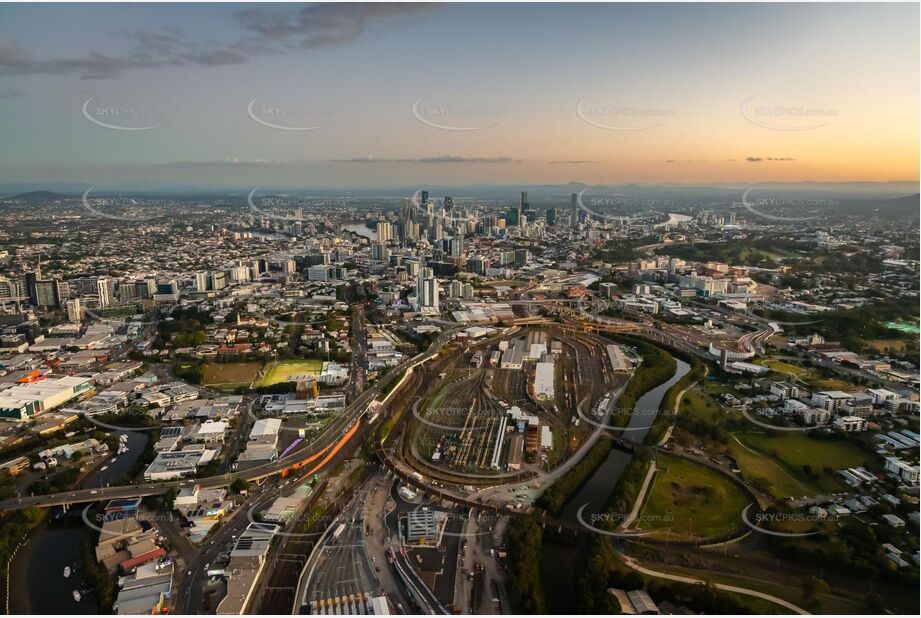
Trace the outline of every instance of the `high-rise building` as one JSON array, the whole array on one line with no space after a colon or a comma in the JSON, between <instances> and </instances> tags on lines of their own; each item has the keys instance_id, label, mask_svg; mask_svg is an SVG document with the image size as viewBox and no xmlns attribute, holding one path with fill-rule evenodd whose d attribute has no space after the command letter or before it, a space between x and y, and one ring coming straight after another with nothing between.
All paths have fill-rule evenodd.
<instances>
[{"instance_id":1,"label":"high-rise building","mask_svg":"<svg viewBox=\"0 0 921 618\"><path fill-rule=\"evenodd\" d=\"M570 223L572 228L577 228L579 221L578 194L574 193L571 194Z\"/></svg>"},{"instance_id":2,"label":"high-rise building","mask_svg":"<svg viewBox=\"0 0 921 618\"><path fill-rule=\"evenodd\" d=\"M453 257L462 257L464 254L464 237L462 233L456 232L454 236L451 240L450 247L450 255Z\"/></svg>"},{"instance_id":3,"label":"high-rise building","mask_svg":"<svg viewBox=\"0 0 921 618\"><path fill-rule=\"evenodd\" d=\"M109 306L112 302L114 295L114 282L107 278L103 277L96 280L96 294L98 298L98 305L100 308Z\"/></svg>"},{"instance_id":4,"label":"high-rise building","mask_svg":"<svg viewBox=\"0 0 921 618\"><path fill-rule=\"evenodd\" d=\"M204 292L208 291L209 285L209 275L207 271L200 271L195 273L195 285L196 291L200 292Z\"/></svg>"},{"instance_id":5,"label":"high-rise building","mask_svg":"<svg viewBox=\"0 0 921 618\"><path fill-rule=\"evenodd\" d=\"M416 302L419 312L438 314L440 309L439 303L440 285L431 268L420 268L416 283Z\"/></svg>"},{"instance_id":6,"label":"high-rise building","mask_svg":"<svg viewBox=\"0 0 921 618\"><path fill-rule=\"evenodd\" d=\"M377 242L385 243L393 239L392 224L387 221L378 221L376 225Z\"/></svg>"},{"instance_id":7,"label":"high-rise building","mask_svg":"<svg viewBox=\"0 0 921 618\"><path fill-rule=\"evenodd\" d=\"M24 276L24 284L26 296L28 297L30 304L37 306L38 302L36 284L40 277L40 273L34 272L26 272Z\"/></svg>"},{"instance_id":8,"label":"high-rise building","mask_svg":"<svg viewBox=\"0 0 921 618\"><path fill-rule=\"evenodd\" d=\"M80 299L76 298L71 300L67 301L66 305L68 320L73 323L78 323L82 321L83 316L83 312Z\"/></svg>"},{"instance_id":9,"label":"high-rise building","mask_svg":"<svg viewBox=\"0 0 921 618\"><path fill-rule=\"evenodd\" d=\"M34 304L39 307L57 307L58 305L56 290L56 285L54 280L37 280L35 283L36 296Z\"/></svg>"},{"instance_id":10,"label":"high-rise building","mask_svg":"<svg viewBox=\"0 0 921 618\"><path fill-rule=\"evenodd\" d=\"M389 250L384 242L376 241L371 244L372 254L372 258L374 261L383 262L389 260Z\"/></svg>"}]
</instances>

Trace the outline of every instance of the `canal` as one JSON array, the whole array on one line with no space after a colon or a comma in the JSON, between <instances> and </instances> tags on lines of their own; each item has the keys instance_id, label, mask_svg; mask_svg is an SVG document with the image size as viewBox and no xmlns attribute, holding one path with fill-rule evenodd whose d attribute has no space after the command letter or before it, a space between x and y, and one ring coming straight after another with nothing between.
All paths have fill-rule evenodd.
<instances>
[{"instance_id":1,"label":"canal","mask_svg":"<svg viewBox=\"0 0 921 618\"><path fill-rule=\"evenodd\" d=\"M588 543L588 532L574 536L571 532L563 531L559 538L547 538L555 536L547 533L542 546L540 569L549 613L560 614L572 613L577 586ZM592 515L603 513L607 502L617 483L632 458L632 454L615 446L602 464L563 507L560 517L565 520L578 523L577 513L586 504L582 517L591 524ZM669 380L640 397L634 409L638 413L632 414L623 437L641 444L658 414L651 411L658 411L666 392L690 370L690 365L676 358L676 371Z\"/></svg>"},{"instance_id":2,"label":"canal","mask_svg":"<svg viewBox=\"0 0 921 618\"><path fill-rule=\"evenodd\" d=\"M79 614L98 614L100 609L95 595L84 578L82 550L85 526L78 514L88 505L75 505L69 517L54 517L62 512L59 507L48 509L49 516L33 530L16 555L11 566L10 587L10 609L13 614L41 614L56 615ZM109 483L117 484L123 480L145 448L147 440L146 432L121 431L127 435L128 452L114 456L84 478L80 484L81 488L102 487ZM73 590L81 591L81 602L74 601ZM64 577L64 567L70 567L72 572L68 579Z\"/></svg>"}]
</instances>

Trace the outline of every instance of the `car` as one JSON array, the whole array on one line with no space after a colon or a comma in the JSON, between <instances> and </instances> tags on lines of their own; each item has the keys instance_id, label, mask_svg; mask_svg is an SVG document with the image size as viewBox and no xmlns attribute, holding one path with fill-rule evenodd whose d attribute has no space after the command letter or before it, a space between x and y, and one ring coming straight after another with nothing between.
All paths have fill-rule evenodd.
<instances>
[{"instance_id":1,"label":"car","mask_svg":"<svg viewBox=\"0 0 921 618\"><path fill-rule=\"evenodd\" d=\"M191 576L193 572L194 571L190 570L187 572L187 576Z\"/></svg>"},{"instance_id":2,"label":"car","mask_svg":"<svg viewBox=\"0 0 921 618\"><path fill-rule=\"evenodd\" d=\"M92 495L97 495L98 493L99 492L95 490L91 490L90 493Z\"/></svg>"}]
</instances>

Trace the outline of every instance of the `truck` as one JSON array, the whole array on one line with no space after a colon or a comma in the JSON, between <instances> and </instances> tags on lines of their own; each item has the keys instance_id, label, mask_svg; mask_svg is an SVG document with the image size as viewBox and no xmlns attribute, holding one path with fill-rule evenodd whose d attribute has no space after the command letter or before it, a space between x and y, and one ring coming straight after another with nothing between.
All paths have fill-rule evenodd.
<instances>
[{"instance_id":1,"label":"truck","mask_svg":"<svg viewBox=\"0 0 921 618\"><path fill-rule=\"evenodd\" d=\"M344 523L340 523L337 527L333 533L333 537L334 539L338 539L341 535L344 530L345 530L346 526Z\"/></svg>"}]
</instances>

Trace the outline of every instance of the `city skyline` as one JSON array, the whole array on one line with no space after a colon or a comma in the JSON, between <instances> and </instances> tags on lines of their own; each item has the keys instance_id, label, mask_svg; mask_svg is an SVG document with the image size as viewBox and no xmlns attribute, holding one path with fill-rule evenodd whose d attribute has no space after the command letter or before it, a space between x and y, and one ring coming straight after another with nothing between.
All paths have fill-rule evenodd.
<instances>
[{"instance_id":1,"label":"city skyline","mask_svg":"<svg viewBox=\"0 0 921 618\"><path fill-rule=\"evenodd\" d=\"M502 5L198 5L170 6L74 5L54 8L55 21L48 22L48 7L9 5L0 6L0 105L9 127L0 157L0 183L84 183L99 186L161 186L384 187L430 185L616 183L918 182L918 5Z\"/></svg>"}]
</instances>

